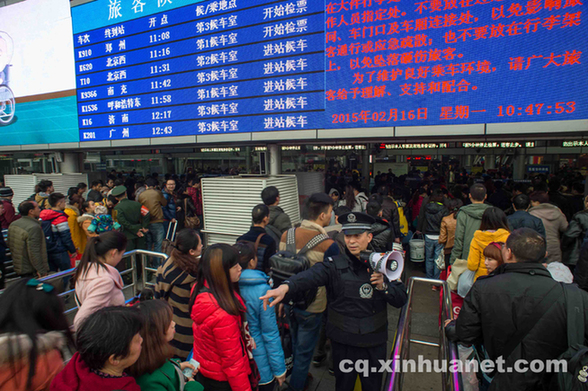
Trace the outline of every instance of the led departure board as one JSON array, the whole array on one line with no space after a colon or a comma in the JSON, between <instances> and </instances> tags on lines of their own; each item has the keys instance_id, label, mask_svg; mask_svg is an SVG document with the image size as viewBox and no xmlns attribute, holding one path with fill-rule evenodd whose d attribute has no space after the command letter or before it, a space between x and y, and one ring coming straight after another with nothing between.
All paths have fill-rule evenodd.
<instances>
[{"instance_id":1,"label":"led departure board","mask_svg":"<svg viewBox=\"0 0 588 391\"><path fill-rule=\"evenodd\" d=\"M241 0L190 1L186 0L101 0L73 8L78 110L81 141L220 133L310 129L488 123L588 119L588 68L581 55L588 49L588 30L581 18L587 7L579 0L423 0L334 0L330 1L290 0L283 1Z\"/></svg>"}]
</instances>

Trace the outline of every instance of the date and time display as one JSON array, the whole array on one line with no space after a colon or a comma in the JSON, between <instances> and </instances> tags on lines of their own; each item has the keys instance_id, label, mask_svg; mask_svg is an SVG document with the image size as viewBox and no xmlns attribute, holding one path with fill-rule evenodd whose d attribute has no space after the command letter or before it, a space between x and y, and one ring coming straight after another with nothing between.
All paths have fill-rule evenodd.
<instances>
[{"instance_id":1,"label":"date and time display","mask_svg":"<svg viewBox=\"0 0 588 391\"><path fill-rule=\"evenodd\" d=\"M413 110L403 110L396 108L391 108L381 111L375 111L363 110L359 112L349 113L339 113L331 115L331 123L335 124L352 123L359 123L382 122L389 123L419 120L426 120L432 118L437 118L441 120L458 119L466 119L470 118L477 113L486 113L488 110L472 108L468 105L459 105L455 106L444 106L438 111L423 107ZM542 103L534 103L523 106L509 105L500 105L495 110L495 116L500 117L533 116L573 113L576 109L576 101L568 101L566 102L557 102L552 104Z\"/></svg>"}]
</instances>

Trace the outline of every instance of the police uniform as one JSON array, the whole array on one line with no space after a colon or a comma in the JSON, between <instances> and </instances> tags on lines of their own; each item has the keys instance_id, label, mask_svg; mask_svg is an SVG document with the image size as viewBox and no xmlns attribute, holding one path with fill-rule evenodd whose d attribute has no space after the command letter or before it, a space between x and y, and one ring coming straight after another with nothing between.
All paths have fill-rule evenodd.
<instances>
[{"instance_id":1,"label":"police uniform","mask_svg":"<svg viewBox=\"0 0 588 391\"><path fill-rule=\"evenodd\" d=\"M380 368L380 360L386 360L387 337L388 333L387 304L400 308L407 302L406 288L402 282L397 281L389 282L384 275L385 288L380 291L370 281L372 270L368 271L368 265L361 261L346 248L344 253L334 257L326 258L324 262L318 263L308 270L294 276L284 283L289 284L289 291L285 298L286 302L290 295L309 290L314 287L325 286L327 290L327 336L331 339L337 391L353 390L357 373L354 369L348 373L342 372L339 364L343 360L352 360L354 364L346 364L346 368L355 368L356 360L369 360L369 369L376 368L366 377L360 376L363 391L377 391L381 390L382 374L376 371ZM375 219L365 213L349 213L339 217L339 222L343 224L342 230L347 234L359 234L370 230Z\"/></svg>"},{"instance_id":2,"label":"police uniform","mask_svg":"<svg viewBox=\"0 0 588 391\"><path fill-rule=\"evenodd\" d=\"M142 228L147 228L150 221L150 215L143 210L141 203L124 198L118 202L114 209L116 213L116 219L122 228L122 233L127 237L127 244L126 251L130 251L136 249L146 249L145 237L138 237L137 232ZM125 186L117 186L112 190L111 194L116 197L119 197L126 193L127 190Z\"/></svg>"}]
</instances>

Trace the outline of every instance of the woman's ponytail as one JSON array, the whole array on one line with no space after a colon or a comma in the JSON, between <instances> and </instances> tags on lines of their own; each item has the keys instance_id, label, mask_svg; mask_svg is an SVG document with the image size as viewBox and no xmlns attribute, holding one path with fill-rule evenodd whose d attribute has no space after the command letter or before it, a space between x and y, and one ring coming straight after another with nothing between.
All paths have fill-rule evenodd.
<instances>
[{"instance_id":1,"label":"woman's ponytail","mask_svg":"<svg viewBox=\"0 0 588 391\"><path fill-rule=\"evenodd\" d=\"M75 283L81 276L86 274L91 266L95 263L97 270L100 266L106 268L100 257L105 256L109 251L115 249L119 251L123 251L126 249L127 239L121 232L115 231L109 231L98 236L89 238L82 257L70 282L72 289L75 289Z\"/></svg>"}]
</instances>

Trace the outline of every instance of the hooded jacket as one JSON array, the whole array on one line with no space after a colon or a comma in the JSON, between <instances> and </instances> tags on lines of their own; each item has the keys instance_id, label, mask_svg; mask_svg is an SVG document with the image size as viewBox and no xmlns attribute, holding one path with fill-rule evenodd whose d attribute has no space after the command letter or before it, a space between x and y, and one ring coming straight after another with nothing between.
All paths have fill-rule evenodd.
<instances>
[{"instance_id":1,"label":"hooded jacket","mask_svg":"<svg viewBox=\"0 0 588 391\"><path fill-rule=\"evenodd\" d=\"M534 312L543 298L557 283L541 264L524 263L502 264L493 274L477 280L466 297L454 327L448 326L445 331L449 339L467 344L483 344L489 358L495 362L497 358L506 354L506 344L525 323ZM529 362L536 359L543 361L558 358L568 347L567 336L566 309L563 292L554 304L541 318L524 338L520 347L516 348L506 362L506 367L513 367L515 360L523 359ZM545 391L554 389L549 382L553 373L525 371L521 373L513 372L497 373L490 386L489 391L521 390ZM584 308L588 308L588 294L576 289L577 294L581 295L584 303ZM584 311L584 322L588 325L588 311ZM585 328L585 341L588 336L588 328ZM555 289L562 289L556 285Z\"/></svg>"},{"instance_id":2,"label":"hooded jacket","mask_svg":"<svg viewBox=\"0 0 588 391\"><path fill-rule=\"evenodd\" d=\"M486 209L492 206L485 204L478 204L475 203L461 207L457 215L456 229L453 249L451 253L450 261L451 265L457 259L468 259L471 244L475 231L480 229L482 216Z\"/></svg>"},{"instance_id":3,"label":"hooded jacket","mask_svg":"<svg viewBox=\"0 0 588 391\"><path fill-rule=\"evenodd\" d=\"M65 212L51 209L43 209L40 214L40 219L44 222L50 222L53 235L47 241L47 249L48 253L55 254L63 253L67 251L71 254L77 252L76 247L73 242L68 222L68 217Z\"/></svg>"},{"instance_id":4,"label":"hooded jacket","mask_svg":"<svg viewBox=\"0 0 588 391\"><path fill-rule=\"evenodd\" d=\"M86 236L78 222L78 218L80 214L79 209L71 205L67 205L64 211L68 218L68 225L70 230L71 238L75 247L79 254L83 254L85 248L87 243L87 236Z\"/></svg>"},{"instance_id":5,"label":"hooded jacket","mask_svg":"<svg viewBox=\"0 0 588 391\"><path fill-rule=\"evenodd\" d=\"M50 391L141 391L134 378L129 376L106 378L94 373L82 360L77 351L63 370L56 376L51 384Z\"/></svg>"},{"instance_id":6,"label":"hooded jacket","mask_svg":"<svg viewBox=\"0 0 588 391\"><path fill-rule=\"evenodd\" d=\"M562 253L561 248L560 235L564 233L568 227L568 223L565 216L557 206L547 203L543 203L531 208L529 211L530 214L541 219L545 228L546 235L547 249L548 254L546 260L548 263L556 261L562 262Z\"/></svg>"},{"instance_id":7,"label":"hooded jacket","mask_svg":"<svg viewBox=\"0 0 588 391\"><path fill-rule=\"evenodd\" d=\"M269 225L274 227L282 233L283 233L287 230L292 227L291 221L288 215L284 211L281 207L277 206L269 206L270 213L268 226Z\"/></svg>"},{"instance_id":8,"label":"hooded jacket","mask_svg":"<svg viewBox=\"0 0 588 391\"><path fill-rule=\"evenodd\" d=\"M63 361L61 349L64 345L64 340L63 335L59 332L54 331L43 334L38 334L36 339L37 345L37 355L35 367L35 374L32 379L31 386L28 390L26 386L30 369L29 364L29 353L32 348L32 342L27 335L4 334L0 335L0 383L2 390L19 391L44 391L49 390L50 383L63 367ZM15 362L14 368L11 364L9 345L14 348L18 346L18 353L23 352Z\"/></svg>"},{"instance_id":9,"label":"hooded jacket","mask_svg":"<svg viewBox=\"0 0 588 391\"><path fill-rule=\"evenodd\" d=\"M376 218L376 221L373 225L372 223L370 233L374 234L371 243L372 248L377 252L384 252L391 251L395 237L395 234L392 228L388 222L380 218Z\"/></svg>"},{"instance_id":10,"label":"hooded jacket","mask_svg":"<svg viewBox=\"0 0 588 391\"><path fill-rule=\"evenodd\" d=\"M90 264L86 270L81 275L75 283L75 293L80 305L79 309L74 319L74 328L77 330L84 319L97 310L105 307L114 306L121 306L125 305L125 299L122 290L123 286L123 282L118 270L109 265L105 264L106 269L96 264Z\"/></svg>"},{"instance_id":11,"label":"hooded jacket","mask_svg":"<svg viewBox=\"0 0 588 391\"><path fill-rule=\"evenodd\" d=\"M481 276L489 274L485 264L485 258L483 252L488 245L493 242L505 242L510 234L510 232L502 228L493 232L491 231L483 231L479 230L475 231L471 244L468 259L468 269L475 272L475 279Z\"/></svg>"},{"instance_id":12,"label":"hooded jacket","mask_svg":"<svg viewBox=\"0 0 588 391\"><path fill-rule=\"evenodd\" d=\"M588 209L575 214L569 224L569 225L562 238L562 246L563 252L562 261L568 265L576 265L580 257L580 251L585 239L586 235L588 232Z\"/></svg>"},{"instance_id":13,"label":"hooded jacket","mask_svg":"<svg viewBox=\"0 0 588 391\"><path fill-rule=\"evenodd\" d=\"M98 236L98 234L88 231L88 229L94 217L94 215L86 213L82 214L84 215L77 217L77 221L81 229L86 236L86 240L91 237Z\"/></svg>"},{"instance_id":14,"label":"hooded jacket","mask_svg":"<svg viewBox=\"0 0 588 391\"><path fill-rule=\"evenodd\" d=\"M232 391L250 391L251 387L248 376L251 372L248 356L241 332L242 324L241 316L229 314L220 306L211 292L203 292L198 294L192 308L191 317L193 321L194 347L194 359L200 363L200 373L210 379L223 382L229 382ZM241 297L236 293L238 300L242 302Z\"/></svg>"},{"instance_id":15,"label":"hooded jacket","mask_svg":"<svg viewBox=\"0 0 588 391\"><path fill-rule=\"evenodd\" d=\"M285 360L276 319L275 311L270 308L264 311L262 302L259 297L265 295L267 291L271 289L268 283L269 278L264 272L257 270L247 269L242 271L239 283L240 292L247 306L247 318L251 335L256 343L256 349L252 352L260 373L260 385L270 383L276 377L278 377L286 373Z\"/></svg>"}]
</instances>

